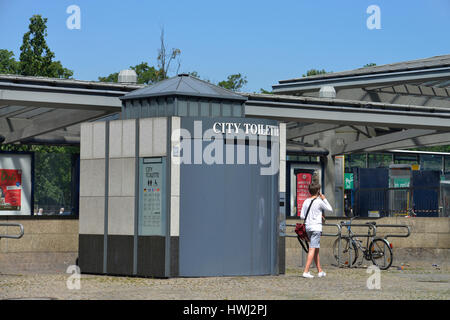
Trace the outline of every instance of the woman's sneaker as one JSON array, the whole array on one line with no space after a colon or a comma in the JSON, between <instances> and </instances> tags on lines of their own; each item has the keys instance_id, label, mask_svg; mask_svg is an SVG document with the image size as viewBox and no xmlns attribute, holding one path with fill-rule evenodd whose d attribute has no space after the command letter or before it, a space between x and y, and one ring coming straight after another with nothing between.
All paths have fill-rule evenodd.
<instances>
[{"instance_id":1,"label":"woman's sneaker","mask_svg":"<svg viewBox=\"0 0 450 320\"><path fill-rule=\"evenodd\" d=\"M326 275L327 274L323 271L318 273L318 277L325 277Z\"/></svg>"},{"instance_id":2,"label":"woman's sneaker","mask_svg":"<svg viewBox=\"0 0 450 320\"><path fill-rule=\"evenodd\" d=\"M303 275L304 278L314 278L314 276L309 273L311 272L304 272Z\"/></svg>"}]
</instances>

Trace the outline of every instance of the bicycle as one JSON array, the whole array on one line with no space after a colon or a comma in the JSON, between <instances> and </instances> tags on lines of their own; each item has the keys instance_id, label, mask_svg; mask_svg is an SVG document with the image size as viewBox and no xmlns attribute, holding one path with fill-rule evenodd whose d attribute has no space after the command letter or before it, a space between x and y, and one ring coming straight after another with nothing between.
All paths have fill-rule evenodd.
<instances>
[{"instance_id":1,"label":"bicycle","mask_svg":"<svg viewBox=\"0 0 450 320\"><path fill-rule=\"evenodd\" d=\"M351 267L356 264L359 255L358 252L362 252L364 260L365 259L371 262L382 270L386 270L391 266L393 259L393 254L391 245L387 240L379 237L375 237L375 233L371 235L371 230L376 230L376 222L367 222L368 232L366 246L363 246L363 241L357 238L351 229L352 221L357 217L352 217L348 223L341 221L341 225L347 227L348 232L348 236L342 236L341 239L336 239L333 245L333 254L339 266L339 241L343 241L345 243L341 243L341 253L340 255L344 260L343 264ZM360 266L362 263L362 259L359 264Z\"/></svg>"}]
</instances>

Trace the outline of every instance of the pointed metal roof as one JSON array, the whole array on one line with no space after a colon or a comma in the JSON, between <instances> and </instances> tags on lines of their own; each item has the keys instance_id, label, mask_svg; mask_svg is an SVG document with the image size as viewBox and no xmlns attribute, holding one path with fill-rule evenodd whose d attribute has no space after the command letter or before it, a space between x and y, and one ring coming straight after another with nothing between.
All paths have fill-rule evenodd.
<instances>
[{"instance_id":1,"label":"pointed metal roof","mask_svg":"<svg viewBox=\"0 0 450 320\"><path fill-rule=\"evenodd\" d=\"M123 100L140 99L145 98L163 96L188 96L212 98L227 100L232 100L245 101L247 98L234 92L217 86L208 82L198 79L187 74L178 74L180 75L161 81L154 84L131 92L119 98Z\"/></svg>"}]
</instances>

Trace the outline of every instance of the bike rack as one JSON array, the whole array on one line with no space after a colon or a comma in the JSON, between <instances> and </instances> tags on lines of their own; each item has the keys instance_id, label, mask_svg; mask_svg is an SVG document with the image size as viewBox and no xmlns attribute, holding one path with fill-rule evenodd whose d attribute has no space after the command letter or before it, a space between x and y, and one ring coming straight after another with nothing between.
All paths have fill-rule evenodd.
<instances>
[{"instance_id":1,"label":"bike rack","mask_svg":"<svg viewBox=\"0 0 450 320\"><path fill-rule=\"evenodd\" d=\"M322 224L322 226L333 226L337 228L338 230L339 231L335 234L326 233L322 233L322 236L340 236L341 234L341 229L342 229L340 224ZM296 224L286 224L286 227L296 227ZM285 237L298 237L295 235L285 235Z\"/></svg>"},{"instance_id":2,"label":"bike rack","mask_svg":"<svg viewBox=\"0 0 450 320\"><path fill-rule=\"evenodd\" d=\"M361 234L353 234L354 237L376 237L377 228L389 227L390 228L403 228L407 229L407 234L389 234L384 236L384 240L390 237L409 237L411 233L410 227L406 225L386 224L363 223L365 224L351 224L351 227L368 227L373 233ZM347 227L346 223L341 224L323 224L323 226L332 226L337 228L337 233L323 233L322 236L327 236L338 237L339 240L338 245L338 267L342 267L341 264L341 239L347 237L344 235L342 235L342 228ZM298 235L290 235L285 232L283 237L289 237L298 238ZM296 227L296 224L285 224L286 227ZM302 245L303 249L306 250Z\"/></svg>"},{"instance_id":3,"label":"bike rack","mask_svg":"<svg viewBox=\"0 0 450 320\"><path fill-rule=\"evenodd\" d=\"M16 223L0 223L0 226L13 227L18 227L20 230L19 234L13 235L11 235L5 234L6 235L0 234L0 240L1 238L20 239L24 234L24 228L22 224Z\"/></svg>"},{"instance_id":4,"label":"bike rack","mask_svg":"<svg viewBox=\"0 0 450 320\"><path fill-rule=\"evenodd\" d=\"M351 227L368 227L368 228L373 230L373 234L353 234L354 237L375 237L376 235L376 230L378 226L378 225L367 223L363 224L351 224ZM348 227L348 225L344 223L344 224L341 225L344 227Z\"/></svg>"},{"instance_id":5,"label":"bike rack","mask_svg":"<svg viewBox=\"0 0 450 320\"><path fill-rule=\"evenodd\" d=\"M368 227L373 230L373 234L353 234L353 237L376 237L376 234L377 228L389 227L390 228L406 228L408 233L404 234L389 234L384 236L385 241L389 237L409 237L411 233L411 231L410 227L406 225L392 224L382 224L370 223L366 223L364 224L351 224L352 227ZM339 267L340 265L340 253L341 245L339 240L338 263ZM340 225L344 226L342 227L347 227L349 226L344 223ZM342 237L338 238L341 239Z\"/></svg>"},{"instance_id":6,"label":"bike rack","mask_svg":"<svg viewBox=\"0 0 450 320\"><path fill-rule=\"evenodd\" d=\"M398 228L405 228L407 229L407 233L405 234L389 234L385 236L383 238L387 240L388 237L403 237L405 238L410 236L411 232L410 226L405 225L391 224L383 224L381 225L375 225L379 228L381 227Z\"/></svg>"},{"instance_id":7,"label":"bike rack","mask_svg":"<svg viewBox=\"0 0 450 320\"><path fill-rule=\"evenodd\" d=\"M340 240L341 236L342 228L340 224L330 224L324 223L326 224L322 224L322 226L332 226L337 228L337 232L335 234L333 233L322 233L322 236L338 237ZM286 237L291 237L299 239L297 235L290 235L285 232L283 236ZM339 241L339 253L338 262L340 265L340 249L341 241ZM285 224L286 227L296 227L296 224ZM305 247L301 244L304 250L305 251L306 251Z\"/></svg>"}]
</instances>

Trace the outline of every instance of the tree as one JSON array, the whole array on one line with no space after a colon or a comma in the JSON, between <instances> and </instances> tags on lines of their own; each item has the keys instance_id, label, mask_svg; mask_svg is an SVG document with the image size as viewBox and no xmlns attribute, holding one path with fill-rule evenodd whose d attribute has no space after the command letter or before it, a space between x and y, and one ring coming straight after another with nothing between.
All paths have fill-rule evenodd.
<instances>
[{"instance_id":1,"label":"tree","mask_svg":"<svg viewBox=\"0 0 450 320\"><path fill-rule=\"evenodd\" d=\"M196 78L200 79L200 76L197 71L191 71L193 72L188 72L189 75Z\"/></svg>"},{"instance_id":2,"label":"tree","mask_svg":"<svg viewBox=\"0 0 450 320\"><path fill-rule=\"evenodd\" d=\"M170 69L171 63L181 55L181 50L174 48L169 52L167 51L164 39L164 29L162 29L161 34L160 41L161 39L160 49L158 49L158 57L157 55L158 68L151 66L146 62L142 62L139 64L134 66L130 66L130 69L132 69L136 72L137 76L137 83L142 84L152 84L157 82L168 78L168 74ZM98 77L99 81L106 82L118 82L118 72L109 75L105 77ZM180 61L178 58L178 62L177 73L178 73L180 66Z\"/></svg>"},{"instance_id":3,"label":"tree","mask_svg":"<svg viewBox=\"0 0 450 320\"><path fill-rule=\"evenodd\" d=\"M53 61L55 55L48 46L45 39L47 36L47 18L42 18L41 15L34 15L30 18L29 31L24 34L22 46L20 48L21 52L20 56L20 60L18 68L18 73L27 76L40 76L60 78L70 78L74 72L63 67L60 61Z\"/></svg>"},{"instance_id":4,"label":"tree","mask_svg":"<svg viewBox=\"0 0 450 320\"><path fill-rule=\"evenodd\" d=\"M158 58L157 56L159 70L158 71L160 80L167 79L168 77L168 73L170 69L170 65L175 59L181 55L181 50L176 48L172 48L168 53L164 41L164 28L162 28L160 38L160 48L158 51ZM181 64L179 58L178 60L177 75Z\"/></svg>"},{"instance_id":5,"label":"tree","mask_svg":"<svg viewBox=\"0 0 450 320\"><path fill-rule=\"evenodd\" d=\"M302 75L302 77L306 77L313 76L323 74L329 73L323 69L321 70L315 69L311 69L307 71L307 73Z\"/></svg>"},{"instance_id":6,"label":"tree","mask_svg":"<svg viewBox=\"0 0 450 320\"><path fill-rule=\"evenodd\" d=\"M73 71L63 67L60 61L53 61L50 66L49 68L49 72L48 77L58 78L67 79L71 78L73 75Z\"/></svg>"},{"instance_id":7,"label":"tree","mask_svg":"<svg viewBox=\"0 0 450 320\"><path fill-rule=\"evenodd\" d=\"M416 151L420 151L437 152L450 152L450 145L443 145L439 146L431 146L415 148L411 149L411 150Z\"/></svg>"},{"instance_id":8,"label":"tree","mask_svg":"<svg viewBox=\"0 0 450 320\"><path fill-rule=\"evenodd\" d=\"M266 90L262 88L260 88L260 93L265 94L273 94L273 92L271 91Z\"/></svg>"},{"instance_id":9,"label":"tree","mask_svg":"<svg viewBox=\"0 0 450 320\"><path fill-rule=\"evenodd\" d=\"M151 84L157 82L159 79L159 71L152 66L149 66L147 62L143 62L133 67L129 67L132 69L136 72L137 76L137 83L142 84Z\"/></svg>"},{"instance_id":10,"label":"tree","mask_svg":"<svg viewBox=\"0 0 450 320\"><path fill-rule=\"evenodd\" d=\"M217 85L226 89L228 89L233 91L237 91L247 84L248 80L247 82L245 75L244 77L239 73L237 74L233 74L228 76L226 80L219 82Z\"/></svg>"},{"instance_id":11,"label":"tree","mask_svg":"<svg viewBox=\"0 0 450 320\"><path fill-rule=\"evenodd\" d=\"M18 63L14 58L14 53L5 49L0 49L0 73L13 74L17 74L19 67Z\"/></svg>"},{"instance_id":12,"label":"tree","mask_svg":"<svg viewBox=\"0 0 450 320\"><path fill-rule=\"evenodd\" d=\"M105 77L98 77L98 80L101 82L118 82L118 78L119 72L115 72Z\"/></svg>"},{"instance_id":13,"label":"tree","mask_svg":"<svg viewBox=\"0 0 450 320\"><path fill-rule=\"evenodd\" d=\"M370 67L376 66L376 63L370 63L366 64L362 67L365 67L363 68Z\"/></svg>"},{"instance_id":14,"label":"tree","mask_svg":"<svg viewBox=\"0 0 450 320\"><path fill-rule=\"evenodd\" d=\"M157 69L152 66L149 66L147 62L141 62L140 64L133 66L128 67L135 71L137 75L137 83L142 84L152 84L160 80L160 75ZM118 78L119 72L115 72L105 77L98 77L99 81L104 82L118 82Z\"/></svg>"}]
</instances>

